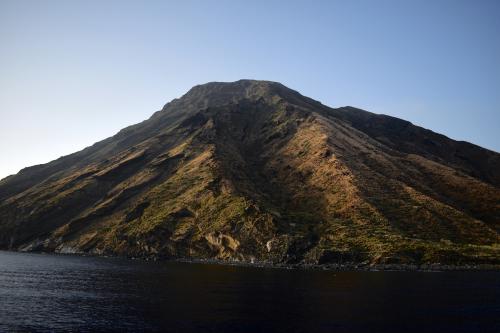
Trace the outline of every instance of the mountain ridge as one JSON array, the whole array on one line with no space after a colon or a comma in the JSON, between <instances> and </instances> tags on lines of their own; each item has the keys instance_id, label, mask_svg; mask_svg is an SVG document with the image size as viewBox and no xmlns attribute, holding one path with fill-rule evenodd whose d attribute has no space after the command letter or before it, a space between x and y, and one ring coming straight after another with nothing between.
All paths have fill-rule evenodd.
<instances>
[{"instance_id":1,"label":"mountain ridge","mask_svg":"<svg viewBox=\"0 0 500 333\"><path fill-rule=\"evenodd\" d=\"M219 81L212 81L194 86L180 98L175 98L171 101L166 103L161 110L154 112L151 117L139 123L130 125L117 132L115 135L104 139L84 148L77 152L67 155L63 155L52 161L46 163L42 163L22 168L18 173L5 176L6 177L0 179L0 182L10 177L16 176L17 174L26 172L30 169L40 167L63 158L76 154L93 146L99 143L107 140L129 129L149 120L166 109L172 102L176 102L183 97L189 95L194 90L205 87L216 85L229 85L241 82L255 82L257 83L262 82L274 85L278 85L290 90L289 88L278 82L266 80L246 79L242 79L233 82ZM406 120L382 113L375 113L352 106L347 105L335 108L339 110L344 110L359 111L373 115L406 122L410 125L420 128L429 132L443 137L448 140L453 141L459 144L465 144L480 148L495 154L499 154L498 152L492 149L482 147L469 141L453 139L445 135L423 127ZM323 106L321 102L313 100L300 94L296 91L292 90L294 92L298 94L302 97L307 98Z\"/></svg>"},{"instance_id":2,"label":"mountain ridge","mask_svg":"<svg viewBox=\"0 0 500 333\"><path fill-rule=\"evenodd\" d=\"M180 98L171 101L145 121L125 128L113 136L75 153L45 164L29 168L0 181L0 248L8 249L183 258L318 264L332 262L397 263L499 263L500 183L500 154L471 144L459 142L391 116L379 115L351 107L331 108L273 81L240 80L232 83L216 82L195 86Z\"/></svg>"}]
</instances>

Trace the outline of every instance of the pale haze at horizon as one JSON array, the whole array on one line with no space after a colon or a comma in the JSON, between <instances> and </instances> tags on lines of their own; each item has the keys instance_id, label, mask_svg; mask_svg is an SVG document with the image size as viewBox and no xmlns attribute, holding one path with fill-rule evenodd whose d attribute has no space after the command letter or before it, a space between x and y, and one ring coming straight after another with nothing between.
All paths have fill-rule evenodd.
<instances>
[{"instance_id":1,"label":"pale haze at horizon","mask_svg":"<svg viewBox=\"0 0 500 333\"><path fill-rule=\"evenodd\" d=\"M464 140L500 152L500 1L250 1L23 1L0 0L0 179L24 167L46 162L81 149L114 134L122 128L144 120L170 100L179 97L194 85L214 81L233 81L244 78L278 81L331 107L350 105L371 111L399 117L457 140Z\"/></svg>"}]
</instances>

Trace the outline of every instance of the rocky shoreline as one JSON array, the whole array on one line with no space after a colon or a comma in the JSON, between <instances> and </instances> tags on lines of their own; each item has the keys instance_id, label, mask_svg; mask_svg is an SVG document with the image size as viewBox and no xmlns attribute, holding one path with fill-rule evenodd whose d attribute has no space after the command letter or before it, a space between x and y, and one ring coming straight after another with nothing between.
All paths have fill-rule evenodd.
<instances>
[{"instance_id":1,"label":"rocky shoreline","mask_svg":"<svg viewBox=\"0 0 500 333\"><path fill-rule=\"evenodd\" d=\"M177 262L207 264L262 268L289 269L321 270L342 271L420 271L429 272L452 271L500 271L500 265L490 264L473 264L457 265L436 263L430 264L380 264L354 263L322 264L306 264L300 263L296 264L257 262L228 261L213 259L194 259L178 258L180 259L168 260Z\"/></svg>"},{"instance_id":2,"label":"rocky shoreline","mask_svg":"<svg viewBox=\"0 0 500 333\"><path fill-rule=\"evenodd\" d=\"M337 271L414 271L431 272L454 271L500 271L500 265L496 264L460 264L462 265L436 263L428 264L376 264L351 262L322 264L314 264L298 263L294 264L282 263L275 263L263 261L245 261L195 258L170 258L155 256L136 257L107 254L99 254L84 252L74 252L70 253L58 252L30 251L23 251L1 250L9 252L33 253L68 256L76 256L110 258L119 258L123 259L160 262L172 262L196 264L206 264L230 266L262 268L283 269L324 270Z\"/></svg>"}]
</instances>

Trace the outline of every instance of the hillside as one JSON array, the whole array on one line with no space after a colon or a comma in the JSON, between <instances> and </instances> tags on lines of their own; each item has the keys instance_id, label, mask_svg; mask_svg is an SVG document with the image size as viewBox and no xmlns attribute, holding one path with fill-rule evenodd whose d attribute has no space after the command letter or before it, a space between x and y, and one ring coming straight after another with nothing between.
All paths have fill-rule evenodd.
<instances>
[{"instance_id":1,"label":"hillside","mask_svg":"<svg viewBox=\"0 0 500 333\"><path fill-rule=\"evenodd\" d=\"M30 167L0 181L0 249L120 255L143 257L216 259L253 262L321 264L350 262L419 264L427 263L474 264L500 264L500 154L465 142L458 142L400 119L372 113L351 107L330 108L278 83L265 81L242 80L230 83L210 83L194 87L181 98L173 100L147 120L124 129L115 135L81 151L46 164Z\"/></svg>"}]
</instances>

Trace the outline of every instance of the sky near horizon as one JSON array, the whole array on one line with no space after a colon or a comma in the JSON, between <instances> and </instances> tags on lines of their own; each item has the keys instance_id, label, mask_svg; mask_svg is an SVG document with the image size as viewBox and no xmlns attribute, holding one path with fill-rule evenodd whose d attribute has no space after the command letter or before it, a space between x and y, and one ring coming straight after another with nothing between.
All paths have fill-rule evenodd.
<instances>
[{"instance_id":1,"label":"sky near horizon","mask_svg":"<svg viewBox=\"0 0 500 333\"><path fill-rule=\"evenodd\" d=\"M21 168L50 161L81 149L114 134L122 128L145 119L173 98L179 97L194 85L214 81L233 81L243 78L278 81L299 92L332 107L349 105L401 118L458 140L464 140L500 152L500 1L425 0L418 1L127 1L0 0L0 178L18 172Z\"/></svg>"}]
</instances>

